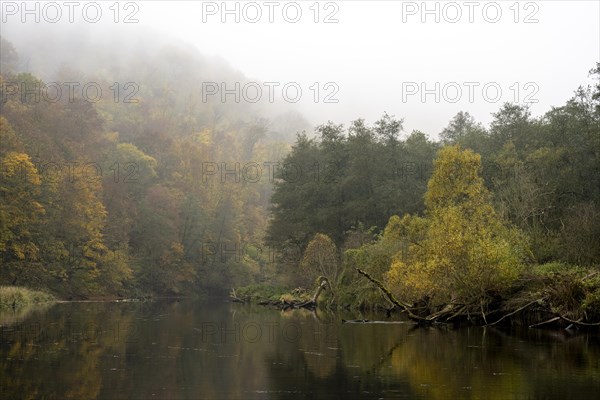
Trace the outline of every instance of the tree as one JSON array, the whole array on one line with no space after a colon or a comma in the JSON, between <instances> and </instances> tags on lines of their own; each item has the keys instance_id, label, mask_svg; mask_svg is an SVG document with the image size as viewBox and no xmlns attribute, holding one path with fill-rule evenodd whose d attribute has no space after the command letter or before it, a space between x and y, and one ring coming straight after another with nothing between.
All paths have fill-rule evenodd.
<instances>
[{"instance_id":1,"label":"tree","mask_svg":"<svg viewBox=\"0 0 600 400\"><path fill-rule=\"evenodd\" d=\"M0 117L0 254L2 262L1 275L5 283L13 284L30 278L37 273L31 266L39 259L40 248L34 241L39 223L39 218L46 212L40 201L40 193L41 179L29 155L24 152L22 145L11 126L4 117Z\"/></svg>"},{"instance_id":2,"label":"tree","mask_svg":"<svg viewBox=\"0 0 600 400\"><path fill-rule=\"evenodd\" d=\"M463 144L473 138L473 136L481 136L485 130L481 124L476 122L474 118L467 112L461 111L455 115L446 128L440 133L440 137L443 142L447 144Z\"/></svg>"},{"instance_id":3,"label":"tree","mask_svg":"<svg viewBox=\"0 0 600 400\"><path fill-rule=\"evenodd\" d=\"M300 135L288 156L282 161L288 172L280 174L272 195L273 216L268 229L270 240L288 239L300 244L303 249L317 232L327 234L339 247L343 244L347 232L357 229L360 224L367 227L375 227L378 232L382 231L390 215L423 211L422 200L437 145L429 140L424 133L413 133L404 141L397 138L403 122L386 115L370 127L361 119L353 121L345 133L342 126L331 123L316 128L317 139L310 139L305 135ZM289 172L300 171L297 177Z\"/></svg>"},{"instance_id":4,"label":"tree","mask_svg":"<svg viewBox=\"0 0 600 400\"><path fill-rule=\"evenodd\" d=\"M595 86L594 88L594 92L592 98L595 102L595 109L596 117L600 119L600 62L596 62L596 67L590 70L589 73L590 75L594 75L596 80L598 81Z\"/></svg>"},{"instance_id":5,"label":"tree","mask_svg":"<svg viewBox=\"0 0 600 400\"><path fill-rule=\"evenodd\" d=\"M383 143L390 144L396 144L398 141L398 137L403 128L403 119L397 119L393 116L390 116L385 112L381 119L375 122L374 132L379 141Z\"/></svg>"},{"instance_id":6,"label":"tree","mask_svg":"<svg viewBox=\"0 0 600 400\"><path fill-rule=\"evenodd\" d=\"M382 281L389 269L396 254L406 252L409 244L422 240L427 221L423 218L405 214L403 218L393 215L389 220L382 234L373 242L364 244L357 248L348 249L344 253L344 262L339 285L343 287L343 290L338 291L340 299L343 303L353 303L359 306L372 305L378 304L381 300L380 290L358 273L357 269L364 271L377 280Z\"/></svg>"},{"instance_id":7,"label":"tree","mask_svg":"<svg viewBox=\"0 0 600 400\"><path fill-rule=\"evenodd\" d=\"M413 300L429 297L432 304L447 304L453 302L467 304L487 302L493 292L502 291L517 275L526 250L523 236L515 229L506 225L496 214L490 202L490 194L483 185L480 156L469 150L463 150L458 146L449 146L441 150L435 163L432 177L429 181L425 199L427 223L423 239L409 244L407 251L397 254L388 274L388 280L397 293L404 297L408 294ZM407 219L400 227L410 232L411 220ZM423 224L416 225L423 229Z\"/></svg>"},{"instance_id":8,"label":"tree","mask_svg":"<svg viewBox=\"0 0 600 400\"><path fill-rule=\"evenodd\" d=\"M18 55L12 43L0 37L0 71L4 74L15 72L17 68L18 60Z\"/></svg>"},{"instance_id":9,"label":"tree","mask_svg":"<svg viewBox=\"0 0 600 400\"><path fill-rule=\"evenodd\" d=\"M29 276L25 270L29 266L23 261L27 260L33 261L38 259L39 248L33 241L36 226L38 219L45 211L39 199L41 181L33 164L27 154L16 152L8 152L0 161L2 178L0 182L0 234L0 257L2 261L2 276L6 283L16 284L20 277Z\"/></svg>"},{"instance_id":10,"label":"tree","mask_svg":"<svg viewBox=\"0 0 600 400\"><path fill-rule=\"evenodd\" d=\"M337 280L339 269L339 264L337 248L334 242L326 235L321 233L317 233L307 246L300 264L301 271L308 277L309 281L314 281L317 277L322 276L328 279L332 286Z\"/></svg>"},{"instance_id":11,"label":"tree","mask_svg":"<svg viewBox=\"0 0 600 400\"><path fill-rule=\"evenodd\" d=\"M501 149L503 145L509 141L513 142L519 150L524 152L529 150L530 146L538 139L536 133L535 126L535 122L531 117L531 113L528 106L510 103L504 103L499 111L493 114L494 118L491 123L489 132L491 144L490 145L497 149Z\"/></svg>"}]
</instances>

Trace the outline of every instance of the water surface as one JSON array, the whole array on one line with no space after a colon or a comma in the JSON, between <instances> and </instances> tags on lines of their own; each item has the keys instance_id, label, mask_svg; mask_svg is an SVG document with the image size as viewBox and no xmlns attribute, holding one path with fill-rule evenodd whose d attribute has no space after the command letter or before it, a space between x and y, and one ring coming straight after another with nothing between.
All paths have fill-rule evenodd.
<instances>
[{"instance_id":1,"label":"water surface","mask_svg":"<svg viewBox=\"0 0 600 400\"><path fill-rule=\"evenodd\" d=\"M296 398L317 399L368 399L391 398L424 399L593 399L600 393L600 341L597 335L536 330L511 331L504 329L467 328L455 330L416 328L410 323L341 324L341 318L383 319L383 316L315 313L304 310L282 312L268 308L218 302L169 301L146 303L67 303L21 316L0 316L0 399L38 398L49 399L280 399Z\"/></svg>"}]
</instances>

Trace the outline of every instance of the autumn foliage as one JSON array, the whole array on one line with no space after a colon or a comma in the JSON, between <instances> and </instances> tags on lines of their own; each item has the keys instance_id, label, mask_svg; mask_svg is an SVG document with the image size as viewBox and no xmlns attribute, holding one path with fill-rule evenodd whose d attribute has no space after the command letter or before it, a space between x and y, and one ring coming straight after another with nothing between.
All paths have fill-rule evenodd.
<instances>
[{"instance_id":1,"label":"autumn foliage","mask_svg":"<svg viewBox=\"0 0 600 400\"><path fill-rule=\"evenodd\" d=\"M457 146L449 146L441 150L434 166L434 171L425 196L426 211L425 218L407 216L390 221L410 239L418 230L422 239L416 241L410 240L406 250L396 254L386 277L399 298L414 300L428 298L434 304L458 303L463 304L487 299L493 292L501 291L517 276L526 255L526 241L520 232L503 221L495 212L490 201L490 195L484 185L481 176L481 157L469 150L464 150Z\"/></svg>"}]
</instances>

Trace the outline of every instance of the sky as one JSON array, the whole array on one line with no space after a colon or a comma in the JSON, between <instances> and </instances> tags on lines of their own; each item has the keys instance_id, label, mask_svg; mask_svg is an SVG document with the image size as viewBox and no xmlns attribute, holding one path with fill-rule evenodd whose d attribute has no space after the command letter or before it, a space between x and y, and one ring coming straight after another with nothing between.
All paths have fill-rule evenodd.
<instances>
[{"instance_id":1,"label":"sky","mask_svg":"<svg viewBox=\"0 0 600 400\"><path fill-rule=\"evenodd\" d=\"M118 16L112 2L102 3L103 17L118 17L119 23L130 22L126 29L149 27L193 45L202 53L222 58L257 84L248 88L247 96L255 96L259 87L265 97L272 91L283 102L296 104L314 126L329 120L344 124L361 117L371 124L385 112L403 119L405 133L417 128L435 138L458 111L467 111L486 126L504 102L529 103L533 115L541 115L553 106L562 106L579 85L593 83L587 72L600 60L600 1L514 1L296 1L216 1L143 1L118 3Z\"/></svg>"}]
</instances>

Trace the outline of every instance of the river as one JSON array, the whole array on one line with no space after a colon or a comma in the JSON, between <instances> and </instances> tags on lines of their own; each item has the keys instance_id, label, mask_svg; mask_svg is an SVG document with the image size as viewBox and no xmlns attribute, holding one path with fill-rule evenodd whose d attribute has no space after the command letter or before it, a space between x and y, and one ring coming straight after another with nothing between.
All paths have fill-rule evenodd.
<instances>
[{"instance_id":1,"label":"river","mask_svg":"<svg viewBox=\"0 0 600 400\"><path fill-rule=\"evenodd\" d=\"M0 399L247 399L373 399L388 398L423 399L593 399L600 393L600 337L596 334L578 332L474 327L457 329L417 328L410 322L376 323L342 323L342 318L384 319L377 315L347 315L299 310L284 312L263 307L227 303L185 300L138 303L63 303L22 315L3 315L0 319Z\"/></svg>"}]
</instances>

